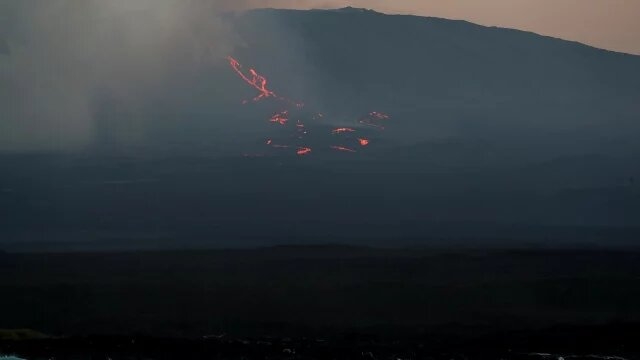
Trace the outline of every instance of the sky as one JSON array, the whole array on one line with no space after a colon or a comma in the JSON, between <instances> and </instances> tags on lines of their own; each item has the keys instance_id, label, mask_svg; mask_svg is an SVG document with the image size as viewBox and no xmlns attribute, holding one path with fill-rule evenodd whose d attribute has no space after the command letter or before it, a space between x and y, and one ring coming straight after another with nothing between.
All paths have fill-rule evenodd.
<instances>
[{"instance_id":1,"label":"sky","mask_svg":"<svg viewBox=\"0 0 640 360\"><path fill-rule=\"evenodd\" d=\"M338 0L256 0L248 2L257 7L269 6L274 7L317 8L351 6L369 8L388 13L400 13L468 20L482 25L506 27L530 31L546 35L577 41L601 48L640 55L640 0L354 0L348 1Z\"/></svg>"}]
</instances>

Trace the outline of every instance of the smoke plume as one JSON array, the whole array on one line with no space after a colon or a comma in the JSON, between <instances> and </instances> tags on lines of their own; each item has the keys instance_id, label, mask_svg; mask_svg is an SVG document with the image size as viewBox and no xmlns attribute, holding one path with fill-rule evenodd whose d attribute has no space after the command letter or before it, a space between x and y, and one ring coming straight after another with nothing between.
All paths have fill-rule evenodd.
<instances>
[{"instance_id":1,"label":"smoke plume","mask_svg":"<svg viewBox=\"0 0 640 360\"><path fill-rule=\"evenodd\" d=\"M24 0L8 0L0 3L0 102L0 151L73 150L89 146L100 136L96 116L99 100L105 94L134 117L137 109L150 102L158 100L171 89L189 88L184 83L211 67L216 60L222 60L238 41L233 33L221 18L222 12L260 6L276 6L280 2L193 0L50 0L46 1ZM132 137L145 136L135 121L129 121L131 127L122 132Z\"/></svg>"}]
</instances>

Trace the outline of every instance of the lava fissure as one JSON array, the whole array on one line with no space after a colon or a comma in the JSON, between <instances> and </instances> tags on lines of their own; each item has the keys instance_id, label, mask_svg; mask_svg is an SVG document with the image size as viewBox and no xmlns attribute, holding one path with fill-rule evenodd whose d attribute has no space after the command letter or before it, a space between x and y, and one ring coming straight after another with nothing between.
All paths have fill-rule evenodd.
<instances>
[{"instance_id":1,"label":"lava fissure","mask_svg":"<svg viewBox=\"0 0 640 360\"><path fill-rule=\"evenodd\" d=\"M277 112L268 118L269 122L284 126L288 124L292 116L291 110L301 109L306 105L302 102L296 102L278 95L268 87L268 82L267 78L259 73L254 68L249 68L248 72L244 71L241 63L230 55L226 58L234 72L246 83L258 91L258 93L253 99L254 102L269 98L286 103L289 108ZM269 147L277 149L284 149L295 148L297 156L305 156L311 154L312 148L304 143L305 138L308 133L306 124L303 119L298 118L295 123L295 127L287 127L295 130L292 136L299 140L298 144L293 145L285 143L281 144L274 143L272 139L267 139L265 143ZM379 130L383 130L386 128L380 123L390 119L389 115L377 111L373 111L356 121L361 125ZM338 127L331 130L331 134L336 135L341 135L343 144L346 140L362 147L370 145L370 139L363 137L352 137L347 134L360 132L357 129L349 127ZM355 153L357 151L349 147L340 145L333 145L329 147L335 151ZM318 120L326 118L324 114L318 112L311 116L311 120ZM250 100L243 100L242 104L248 104Z\"/></svg>"},{"instance_id":2,"label":"lava fissure","mask_svg":"<svg viewBox=\"0 0 640 360\"><path fill-rule=\"evenodd\" d=\"M247 83L253 87L261 93L252 100L257 101L263 98L273 97L277 97L276 93L272 91L267 88L267 79L263 76L259 74L253 69L249 69L249 73L251 76L251 78L247 77L242 70L242 65L234 58L228 55L227 59L235 72Z\"/></svg>"}]
</instances>

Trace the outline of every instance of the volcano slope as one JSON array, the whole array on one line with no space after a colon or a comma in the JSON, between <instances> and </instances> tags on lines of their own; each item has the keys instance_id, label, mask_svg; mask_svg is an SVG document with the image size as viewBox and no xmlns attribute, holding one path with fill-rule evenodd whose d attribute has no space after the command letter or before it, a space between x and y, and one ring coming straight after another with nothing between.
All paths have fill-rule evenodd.
<instances>
[{"instance_id":1,"label":"volcano slope","mask_svg":"<svg viewBox=\"0 0 640 360\"><path fill-rule=\"evenodd\" d=\"M184 246L235 246L324 241L386 244L427 243L436 239L469 239L506 242L598 242L607 246L635 241L640 217L638 178L639 142L640 58L520 31L479 26L467 22L409 16L395 16L349 8L329 11L259 10L225 15L225 21L238 37L227 57L177 81L152 100L132 109L111 95L98 99L95 109L95 138L89 147L69 152L5 152L1 155L0 230L2 242L29 245L29 241L95 242ZM242 78L228 59L234 59L247 79ZM275 96L264 96L261 80ZM143 136L132 136L134 129L144 129Z\"/></svg>"}]
</instances>

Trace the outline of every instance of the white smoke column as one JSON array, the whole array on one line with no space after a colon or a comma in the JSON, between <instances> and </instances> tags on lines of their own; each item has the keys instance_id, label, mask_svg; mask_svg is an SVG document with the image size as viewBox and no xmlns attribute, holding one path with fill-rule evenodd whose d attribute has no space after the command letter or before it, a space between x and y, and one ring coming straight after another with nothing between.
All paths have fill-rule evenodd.
<instances>
[{"instance_id":1,"label":"white smoke column","mask_svg":"<svg viewBox=\"0 0 640 360\"><path fill-rule=\"evenodd\" d=\"M173 80L190 71L196 71L198 66L211 66L206 62L213 58L223 58L228 49L230 35L216 16L220 8L227 7L211 1L197 0L5 0L0 5L0 37L4 36L9 48L9 54L0 54L0 151L64 150L81 148L91 143L94 135L93 99L97 91L107 91L123 101L134 105L164 88L171 86Z\"/></svg>"}]
</instances>

